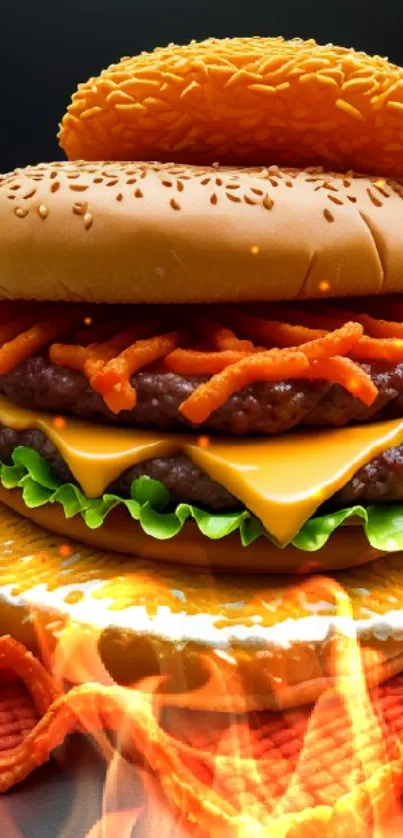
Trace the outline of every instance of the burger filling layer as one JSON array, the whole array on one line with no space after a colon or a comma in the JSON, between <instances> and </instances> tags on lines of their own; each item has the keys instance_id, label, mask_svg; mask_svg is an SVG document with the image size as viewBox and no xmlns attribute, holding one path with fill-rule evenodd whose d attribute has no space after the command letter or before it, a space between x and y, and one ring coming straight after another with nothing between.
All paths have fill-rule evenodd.
<instances>
[{"instance_id":1,"label":"burger filling layer","mask_svg":"<svg viewBox=\"0 0 403 838\"><path fill-rule=\"evenodd\" d=\"M240 509L242 505L238 499L196 465L185 455L179 453L168 457L159 457L141 462L129 468L107 486L106 493L112 493L125 498L130 498L132 482L143 476L159 482L169 491L171 503L186 503L197 504L206 510L219 511ZM403 500L403 444L387 450L357 471L353 478L326 503L327 508L339 508L345 504L391 502ZM78 484L73 474L57 448L42 431L35 429L20 431L0 425L0 460L6 464L11 464L13 451L20 446L31 448L48 462L54 474L66 483Z\"/></svg>"},{"instance_id":2,"label":"burger filling layer","mask_svg":"<svg viewBox=\"0 0 403 838\"><path fill-rule=\"evenodd\" d=\"M237 435L258 434L274 435L302 426L343 426L355 421L365 421L403 416L403 364L361 363L360 368L369 376L376 388L378 394L372 404L368 406L338 384L322 380L306 380L256 381L230 396L222 407L212 413L199 425L192 425L180 411L180 406L206 381L207 377L181 375L164 371L141 371L131 377L131 384L136 393L136 405L130 410L122 410L115 414L110 410L100 394L93 390L83 373L54 364L45 356L35 356L26 360L9 373L0 377L0 391L16 404L32 409L50 411L115 425L176 431L185 429L213 431Z\"/></svg>"},{"instance_id":3,"label":"burger filling layer","mask_svg":"<svg viewBox=\"0 0 403 838\"><path fill-rule=\"evenodd\" d=\"M17 404L126 426L165 429L203 429L239 435L254 434L278 434L298 426L342 426L350 423L403 415L403 302L400 298L349 300L347 311L336 301L291 304L166 306L87 306L80 304L45 304L20 301L0 302L0 391Z\"/></svg>"}]
</instances>

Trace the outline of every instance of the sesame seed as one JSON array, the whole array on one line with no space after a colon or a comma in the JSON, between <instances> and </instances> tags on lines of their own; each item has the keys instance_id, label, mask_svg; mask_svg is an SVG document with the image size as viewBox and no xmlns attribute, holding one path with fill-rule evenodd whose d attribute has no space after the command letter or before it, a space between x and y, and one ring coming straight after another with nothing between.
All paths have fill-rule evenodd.
<instances>
[{"instance_id":1,"label":"sesame seed","mask_svg":"<svg viewBox=\"0 0 403 838\"><path fill-rule=\"evenodd\" d=\"M175 210L180 210L180 208L181 208L179 204L175 199L171 199L170 202L170 206Z\"/></svg>"},{"instance_id":2,"label":"sesame seed","mask_svg":"<svg viewBox=\"0 0 403 838\"><path fill-rule=\"evenodd\" d=\"M28 215L28 211L26 208L22 207L15 207L14 209L14 213L17 217L22 218L26 217L27 213Z\"/></svg>"},{"instance_id":3,"label":"sesame seed","mask_svg":"<svg viewBox=\"0 0 403 838\"><path fill-rule=\"evenodd\" d=\"M270 210L272 209L274 205L274 201L267 195L266 195L263 200L262 203L263 207L266 209Z\"/></svg>"},{"instance_id":4,"label":"sesame seed","mask_svg":"<svg viewBox=\"0 0 403 838\"><path fill-rule=\"evenodd\" d=\"M86 212L84 216L84 226L86 230L90 229L93 223L93 218L90 212Z\"/></svg>"},{"instance_id":5,"label":"sesame seed","mask_svg":"<svg viewBox=\"0 0 403 838\"><path fill-rule=\"evenodd\" d=\"M326 208L323 210L323 214L326 220L331 223L335 221L335 217L334 216L329 209Z\"/></svg>"},{"instance_id":6,"label":"sesame seed","mask_svg":"<svg viewBox=\"0 0 403 838\"><path fill-rule=\"evenodd\" d=\"M143 192L138 188L137 188L134 193L134 196L137 198L142 198L143 196Z\"/></svg>"},{"instance_id":7,"label":"sesame seed","mask_svg":"<svg viewBox=\"0 0 403 838\"><path fill-rule=\"evenodd\" d=\"M49 209L44 204L40 204L37 209L37 212L41 219L44 220L48 217L49 213Z\"/></svg>"},{"instance_id":8,"label":"sesame seed","mask_svg":"<svg viewBox=\"0 0 403 838\"><path fill-rule=\"evenodd\" d=\"M73 206L73 213L77 215L84 215L87 213L88 207L88 202L76 202Z\"/></svg>"},{"instance_id":9,"label":"sesame seed","mask_svg":"<svg viewBox=\"0 0 403 838\"><path fill-rule=\"evenodd\" d=\"M218 198L216 194L214 192L210 197L210 202L212 205L216 205L218 202Z\"/></svg>"},{"instance_id":10,"label":"sesame seed","mask_svg":"<svg viewBox=\"0 0 403 838\"><path fill-rule=\"evenodd\" d=\"M86 185L74 184L69 184L69 188L71 191L80 192L86 191L88 188L88 186Z\"/></svg>"},{"instance_id":11,"label":"sesame seed","mask_svg":"<svg viewBox=\"0 0 403 838\"><path fill-rule=\"evenodd\" d=\"M343 201L335 196L333 195L327 195L328 199L332 201L334 204L339 205L343 205Z\"/></svg>"},{"instance_id":12,"label":"sesame seed","mask_svg":"<svg viewBox=\"0 0 403 838\"><path fill-rule=\"evenodd\" d=\"M368 196L373 204L377 207L381 207L383 206L383 202L372 192L370 188L367 188L366 193L367 191Z\"/></svg>"},{"instance_id":13,"label":"sesame seed","mask_svg":"<svg viewBox=\"0 0 403 838\"><path fill-rule=\"evenodd\" d=\"M52 193L56 193L59 190L60 186L60 182L56 181L53 181L51 185L51 191Z\"/></svg>"}]
</instances>

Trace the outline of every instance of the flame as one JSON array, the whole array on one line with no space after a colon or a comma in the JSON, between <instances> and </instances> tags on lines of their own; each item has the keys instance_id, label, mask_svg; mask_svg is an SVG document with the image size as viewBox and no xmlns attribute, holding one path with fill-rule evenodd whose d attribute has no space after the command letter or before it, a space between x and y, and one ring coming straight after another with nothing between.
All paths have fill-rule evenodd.
<instances>
[{"instance_id":1,"label":"flame","mask_svg":"<svg viewBox=\"0 0 403 838\"><path fill-rule=\"evenodd\" d=\"M320 652L330 661L331 681L314 704L289 709L241 713L239 659L232 648L204 656L211 678L198 691L199 700L204 697L206 711L175 708L162 704L160 687L167 673L127 686L117 685L104 664L100 651L101 629L68 620L59 626L56 645L37 624L37 635L42 655L62 697L49 708L57 727L57 713L64 714L60 739L72 729L90 734L106 766L101 817L97 817L86 838L109 838L131 836L135 824L145 823L148 836L170 838L201 836L208 838L303 838L333 836L352 838L391 838L402 834L402 811L398 801L403 789L403 677L389 687L380 688L366 679L362 651L356 636L351 602L345 590L333 579L318 576L307 579L296 578L287 591L290 602L304 600L316 614L322 601L333 601L336 628L324 643ZM270 688L276 690L279 707L288 707L284 696L296 686L288 680L286 671L272 669ZM218 691L227 695L227 713L209 711L209 697ZM371 649L374 662L382 663L381 653ZM397 710L402 718L401 727L397 723ZM394 690L400 701L393 703Z\"/></svg>"}]
</instances>

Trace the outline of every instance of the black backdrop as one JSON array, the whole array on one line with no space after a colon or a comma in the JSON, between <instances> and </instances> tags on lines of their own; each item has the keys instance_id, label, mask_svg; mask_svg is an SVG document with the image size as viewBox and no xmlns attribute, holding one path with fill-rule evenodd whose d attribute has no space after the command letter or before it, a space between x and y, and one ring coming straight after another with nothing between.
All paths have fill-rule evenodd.
<instances>
[{"instance_id":1,"label":"black backdrop","mask_svg":"<svg viewBox=\"0 0 403 838\"><path fill-rule=\"evenodd\" d=\"M210 36L249 35L256 34L313 37L320 42L331 42L387 56L396 63L403 63L403 0L0 0L0 172L31 162L63 158L56 140L57 125L78 82L85 80L121 57L173 41L180 44Z\"/></svg>"}]
</instances>

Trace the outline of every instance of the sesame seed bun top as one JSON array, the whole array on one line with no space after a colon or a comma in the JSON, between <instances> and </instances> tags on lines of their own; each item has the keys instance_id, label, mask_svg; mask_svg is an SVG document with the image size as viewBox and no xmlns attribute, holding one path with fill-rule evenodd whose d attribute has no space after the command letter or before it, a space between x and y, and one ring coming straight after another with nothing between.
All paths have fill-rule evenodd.
<instances>
[{"instance_id":1,"label":"sesame seed bun top","mask_svg":"<svg viewBox=\"0 0 403 838\"><path fill-rule=\"evenodd\" d=\"M174 303L277 300L401 292L403 284L403 185L396 181L348 174L331 174L318 169L235 169L147 163L47 163L17 171L0 179L0 297L118 303Z\"/></svg>"},{"instance_id":2,"label":"sesame seed bun top","mask_svg":"<svg viewBox=\"0 0 403 838\"><path fill-rule=\"evenodd\" d=\"M133 57L124 58L84 84L80 84L61 123L59 140L69 159L109 160L153 159L199 163L261 164L271 161L281 164L301 166L321 164L343 170L348 168L397 176L403 175L403 70L383 58L331 45L319 46L313 41L255 37L193 42L186 46L172 45Z\"/></svg>"}]
</instances>

